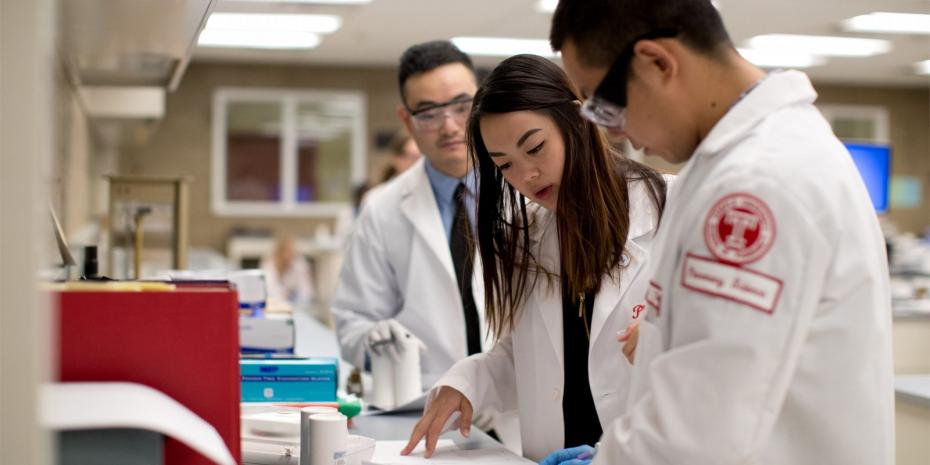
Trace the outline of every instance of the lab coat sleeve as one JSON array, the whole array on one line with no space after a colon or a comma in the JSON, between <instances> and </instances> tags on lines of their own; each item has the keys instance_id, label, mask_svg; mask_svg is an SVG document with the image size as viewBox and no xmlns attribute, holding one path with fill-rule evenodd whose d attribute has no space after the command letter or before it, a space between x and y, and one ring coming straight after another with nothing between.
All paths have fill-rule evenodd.
<instances>
[{"instance_id":1,"label":"lab coat sleeve","mask_svg":"<svg viewBox=\"0 0 930 465\"><path fill-rule=\"evenodd\" d=\"M357 220L356 228L351 235L333 299L332 310L335 321L342 357L359 368L364 366L367 335L376 322L394 317L399 311L402 303L393 268L390 263L384 243L383 233L372 209L365 209Z\"/></svg>"},{"instance_id":2,"label":"lab coat sleeve","mask_svg":"<svg viewBox=\"0 0 930 465\"><path fill-rule=\"evenodd\" d=\"M825 280L831 254L830 233L825 234L818 222L783 183L754 176L742 176L753 181L749 184L736 179L716 183L718 187L706 205L695 204L697 213L689 231L679 231L677 264L662 296L667 327L652 336L661 338L666 351L652 360L646 371L648 391L631 402L627 414L611 424L603 436L595 464L663 464L722 465L754 463L753 458L771 434L796 367ZM694 287L693 272L707 271L695 259L715 257L705 239L706 217L724 196L749 192L768 206L774 219L775 237L766 255L733 271L736 278L754 276L782 288L769 310L764 302L756 308L734 300L683 286L687 282Z\"/></svg>"},{"instance_id":3,"label":"lab coat sleeve","mask_svg":"<svg viewBox=\"0 0 930 465\"><path fill-rule=\"evenodd\" d=\"M493 348L487 352L472 355L456 363L438 380L428 396L428 400L432 400L441 386L449 386L463 393L470 402L476 417L489 409L499 412L509 412L517 409L517 399L513 352L512 335L507 335L495 344Z\"/></svg>"}]
</instances>

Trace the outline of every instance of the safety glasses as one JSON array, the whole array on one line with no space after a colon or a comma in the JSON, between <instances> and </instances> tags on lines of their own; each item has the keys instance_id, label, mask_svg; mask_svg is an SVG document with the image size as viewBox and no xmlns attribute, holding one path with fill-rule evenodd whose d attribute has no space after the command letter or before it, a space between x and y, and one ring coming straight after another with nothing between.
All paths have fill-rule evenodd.
<instances>
[{"instance_id":1,"label":"safety glasses","mask_svg":"<svg viewBox=\"0 0 930 465\"><path fill-rule=\"evenodd\" d=\"M414 126L419 130L426 131L434 131L439 129L444 124L446 117L450 117L458 124L464 124L470 112L472 104L472 96L458 98L451 101L431 106L414 111L410 111Z\"/></svg>"},{"instance_id":2,"label":"safety glasses","mask_svg":"<svg viewBox=\"0 0 930 465\"><path fill-rule=\"evenodd\" d=\"M639 41L663 38L670 38L678 35L678 29L660 28L636 37L624 48L611 65L606 75L598 85L591 97L584 101L580 109L581 116L602 127L623 129L625 121L625 111L627 103L627 83L629 75L629 69L634 52L634 47Z\"/></svg>"}]
</instances>

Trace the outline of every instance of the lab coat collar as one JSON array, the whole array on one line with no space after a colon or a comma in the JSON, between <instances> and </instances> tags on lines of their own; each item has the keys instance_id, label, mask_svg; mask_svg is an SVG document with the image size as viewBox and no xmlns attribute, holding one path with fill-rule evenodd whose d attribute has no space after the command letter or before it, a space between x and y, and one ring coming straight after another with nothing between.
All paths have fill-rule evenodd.
<instances>
[{"instance_id":1,"label":"lab coat collar","mask_svg":"<svg viewBox=\"0 0 930 465\"><path fill-rule=\"evenodd\" d=\"M631 239L627 244L625 256L627 265L622 269L619 279L606 277L602 282L601 288L594 302L594 312L592 316L591 331L589 350L597 343L602 331L610 317L617 311L622 311L620 304L631 284L642 269L647 257L646 250Z\"/></svg>"},{"instance_id":2,"label":"lab coat collar","mask_svg":"<svg viewBox=\"0 0 930 465\"><path fill-rule=\"evenodd\" d=\"M439 211L433 191L422 160L409 169L414 172L409 176L404 176L401 206L401 210L417 231L446 271L449 278L455 282L455 275L449 247Z\"/></svg>"},{"instance_id":3,"label":"lab coat collar","mask_svg":"<svg viewBox=\"0 0 930 465\"><path fill-rule=\"evenodd\" d=\"M605 276L594 303L589 350L594 346L611 316L618 310L621 301L635 278L642 270L648 254L636 241L654 233L657 218L657 212L648 195L644 181L629 184L631 220L626 247L626 266L621 272L619 280ZM536 274L535 279L540 291L535 292L537 305L533 311L539 311L560 364L564 362L564 351L561 319L562 308L561 282L559 277L550 278L542 274ZM527 213L537 226L531 230L531 249L543 268L554 273L559 273L561 268L555 214L533 203L534 208Z\"/></svg>"},{"instance_id":4,"label":"lab coat collar","mask_svg":"<svg viewBox=\"0 0 930 465\"><path fill-rule=\"evenodd\" d=\"M649 186L647 182L643 181L638 181L628 185L630 210L631 215L628 236L628 240L636 240L654 233L658 220L658 213L656 208L649 193Z\"/></svg>"},{"instance_id":5,"label":"lab coat collar","mask_svg":"<svg viewBox=\"0 0 930 465\"><path fill-rule=\"evenodd\" d=\"M774 71L767 76L750 92L739 101L721 118L695 150L692 160L702 157L708 157L725 152L727 147L740 140L754 127L771 113L784 107L802 104L811 104L816 100L817 94L806 74L793 70L788 71Z\"/></svg>"}]
</instances>

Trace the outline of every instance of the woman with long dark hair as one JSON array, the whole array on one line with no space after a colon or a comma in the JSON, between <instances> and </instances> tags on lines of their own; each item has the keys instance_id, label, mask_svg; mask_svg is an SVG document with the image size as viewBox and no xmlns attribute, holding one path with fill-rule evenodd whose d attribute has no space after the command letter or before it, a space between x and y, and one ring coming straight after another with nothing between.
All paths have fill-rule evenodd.
<instances>
[{"instance_id":1,"label":"woman with long dark hair","mask_svg":"<svg viewBox=\"0 0 930 465\"><path fill-rule=\"evenodd\" d=\"M625 409L631 367L615 339L628 328L643 309L647 283L641 271L648 256L648 248L664 204L666 184L662 175L613 151L598 128L579 116L580 99L561 68L546 59L530 55L519 55L505 60L492 72L476 94L468 124L467 142L479 177L477 235L486 292L487 319L499 341L491 351L458 362L436 384L423 417L417 425L404 452L408 454L425 435L429 457L450 415L461 411L458 428L467 436L472 417L488 410L518 411L524 456L537 461L553 450L597 442L602 432L601 422L619 417Z\"/></svg>"}]
</instances>

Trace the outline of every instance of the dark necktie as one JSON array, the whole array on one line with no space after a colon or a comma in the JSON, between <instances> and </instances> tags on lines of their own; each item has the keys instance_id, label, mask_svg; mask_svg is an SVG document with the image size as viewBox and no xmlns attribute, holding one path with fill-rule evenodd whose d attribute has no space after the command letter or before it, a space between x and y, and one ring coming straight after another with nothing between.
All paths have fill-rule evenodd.
<instances>
[{"instance_id":1,"label":"dark necktie","mask_svg":"<svg viewBox=\"0 0 930 465\"><path fill-rule=\"evenodd\" d=\"M454 200L455 214L452 226L450 241L450 248L457 282L463 306L466 326L467 346L469 355L481 352L481 341L478 314L472 291L472 283L474 252L474 245L468 212L463 199L467 192L464 183L459 183L454 194Z\"/></svg>"}]
</instances>

